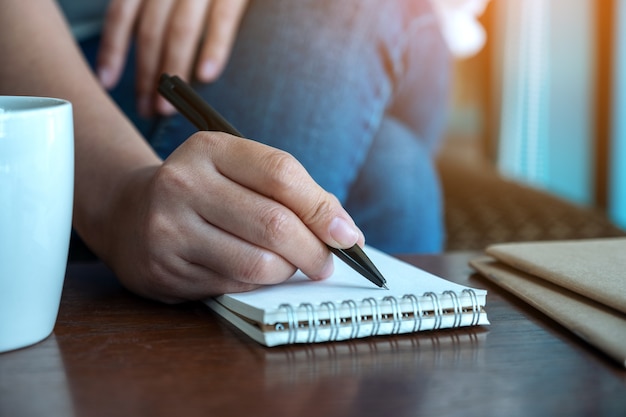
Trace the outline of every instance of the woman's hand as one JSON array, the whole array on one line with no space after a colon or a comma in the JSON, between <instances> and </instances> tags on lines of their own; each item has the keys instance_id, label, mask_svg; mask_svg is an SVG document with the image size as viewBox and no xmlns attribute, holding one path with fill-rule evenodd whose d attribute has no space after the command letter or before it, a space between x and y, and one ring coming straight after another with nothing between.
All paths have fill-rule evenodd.
<instances>
[{"instance_id":1,"label":"woman's hand","mask_svg":"<svg viewBox=\"0 0 626 417\"><path fill-rule=\"evenodd\" d=\"M312 279L324 279L333 272L332 258L324 243L343 248L363 243L363 236L335 197L325 191L314 182L302 166L289 154L253 141L215 132L199 132L187 140L160 166L150 167L134 174L115 204L114 216L106 224L117 225L110 233L106 261L112 265L121 281L130 289L142 295L168 302L203 298L221 293L243 291L286 280L299 268Z\"/></svg>"},{"instance_id":2,"label":"woman's hand","mask_svg":"<svg viewBox=\"0 0 626 417\"><path fill-rule=\"evenodd\" d=\"M188 80L194 76L204 82L214 81L220 74L226 64L248 1L244 0L112 0L107 13L98 59L97 68L98 77L105 88L112 88L117 84L123 70L131 38L135 35L137 44L137 92L139 112L147 117L155 112L168 115L175 111L171 105L156 93L158 78L162 72L174 74Z\"/></svg>"}]
</instances>

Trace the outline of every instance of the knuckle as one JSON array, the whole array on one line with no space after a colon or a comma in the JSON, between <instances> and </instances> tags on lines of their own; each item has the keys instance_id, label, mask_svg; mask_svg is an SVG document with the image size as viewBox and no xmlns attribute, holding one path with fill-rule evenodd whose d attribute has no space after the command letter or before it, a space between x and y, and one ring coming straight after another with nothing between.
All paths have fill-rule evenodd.
<instances>
[{"instance_id":1,"label":"knuckle","mask_svg":"<svg viewBox=\"0 0 626 417\"><path fill-rule=\"evenodd\" d=\"M160 36L158 32L154 26L146 24L140 24L137 30L137 39L140 45L153 45L160 40Z\"/></svg>"},{"instance_id":2,"label":"knuckle","mask_svg":"<svg viewBox=\"0 0 626 417\"><path fill-rule=\"evenodd\" d=\"M254 254L247 257L245 261L240 264L238 274L242 282L255 285L265 285L274 283L278 280L282 279L277 272L280 268L277 266L279 262L284 262L278 256L271 252L265 251L258 251Z\"/></svg>"},{"instance_id":3,"label":"knuckle","mask_svg":"<svg viewBox=\"0 0 626 417\"><path fill-rule=\"evenodd\" d=\"M184 141L180 148L185 150L186 153L195 156L201 156L205 162L209 162L212 160L212 156L220 151L220 147L223 143L222 138L223 133L219 132L198 131Z\"/></svg>"},{"instance_id":4,"label":"knuckle","mask_svg":"<svg viewBox=\"0 0 626 417\"><path fill-rule=\"evenodd\" d=\"M335 211L335 208L338 203L333 196L329 197L328 193L326 196L320 196L317 201L301 214L301 217L304 223L311 225L320 223L328 220L332 216Z\"/></svg>"},{"instance_id":5,"label":"knuckle","mask_svg":"<svg viewBox=\"0 0 626 417\"><path fill-rule=\"evenodd\" d=\"M155 191L156 195L167 195L191 192L193 188L193 181L192 177L184 167L174 164L164 163L154 176Z\"/></svg>"},{"instance_id":6,"label":"knuckle","mask_svg":"<svg viewBox=\"0 0 626 417\"><path fill-rule=\"evenodd\" d=\"M168 30L168 38L178 41L190 38L194 33L193 28L188 25L187 21L180 19L174 19L169 23Z\"/></svg>"},{"instance_id":7,"label":"knuckle","mask_svg":"<svg viewBox=\"0 0 626 417\"><path fill-rule=\"evenodd\" d=\"M197 152L210 154L213 148L217 146L219 142L216 138L224 135L220 132L209 132L201 131L195 133L184 142L192 146Z\"/></svg>"},{"instance_id":8,"label":"knuckle","mask_svg":"<svg viewBox=\"0 0 626 417\"><path fill-rule=\"evenodd\" d=\"M269 172L269 185L271 190L278 193L289 191L294 186L294 182L302 173L304 169L294 157L288 153L278 150L272 150L265 158L264 164L266 169L264 172Z\"/></svg>"},{"instance_id":9,"label":"knuckle","mask_svg":"<svg viewBox=\"0 0 626 417\"><path fill-rule=\"evenodd\" d=\"M166 214L161 211L156 209L152 206L150 206L145 215L145 233L148 240L150 242L157 248L164 247L166 242L162 242L165 236L170 236L175 227L172 223L172 221Z\"/></svg>"},{"instance_id":10,"label":"knuckle","mask_svg":"<svg viewBox=\"0 0 626 417\"><path fill-rule=\"evenodd\" d=\"M265 253L261 253L255 256L248 257L247 261L240 264L240 268L239 273L243 282L257 284L263 284L268 276L268 272L271 268L272 261L271 256Z\"/></svg>"},{"instance_id":11,"label":"knuckle","mask_svg":"<svg viewBox=\"0 0 626 417\"><path fill-rule=\"evenodd\" d=\"M291 217L287 209L276 205L272 205L260 210L259 216L262 227L260 237L264 246L268 246L270 248L277 248L284 244L289 235L288 231L290 228L290 221Z\"/></svg>"}]
</instances>

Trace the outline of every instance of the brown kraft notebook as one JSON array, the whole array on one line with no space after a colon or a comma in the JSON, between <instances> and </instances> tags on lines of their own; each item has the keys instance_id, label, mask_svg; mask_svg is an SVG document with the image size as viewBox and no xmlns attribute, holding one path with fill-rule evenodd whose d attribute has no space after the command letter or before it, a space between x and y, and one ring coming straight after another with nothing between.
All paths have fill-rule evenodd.
<instances>
[{"instance_id":1,"label":"brown kraft notebook","mask_svg":"<svg viewBox=\"0 0 626 417\"><path fill-rule=\"evenodd\" d=\"M512 293L558 322L626 367L626 238L607 238L581 240L508 243L489 246L485 252L490 255L471 260L470 265L482 275Z\"/></svg>"}]
</instances>

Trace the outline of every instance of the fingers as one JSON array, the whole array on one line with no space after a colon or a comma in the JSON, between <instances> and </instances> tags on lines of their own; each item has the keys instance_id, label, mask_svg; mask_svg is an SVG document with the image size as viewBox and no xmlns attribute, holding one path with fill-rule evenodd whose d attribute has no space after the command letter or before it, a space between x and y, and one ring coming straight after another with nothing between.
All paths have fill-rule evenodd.
<instances>
[{"instance_id":1,"label":"fingers","mask_svg":"<svg viewBox=\"0 0 626 417\"><path fill-rule=\"evenodd\" d=\"M214 156L216 168L222 175L279 203L294 213L307 229L324 242L334 247L347 248L357 243L363 244L363 235L335 197L324 190L311 178L303 167L289 154L253 141L226 136L227 141L212 140L206 133L201 133L211 147L210 151Z\"/></svg>"},{"instance_id":2,"label":"fingers","mask_svg":"<svg viewBox=\"0 0 626 417\"><path fill-rule=\"evenodd\" d=\"M204 19L210 1L180 0L175 3L170 13L165 30L165 36L160 47L161 61L155 64L149 63L154 72L145 72L151 81L147 91L155 97L154 107L159 114L174 114L174 108L167 100L156 94L156 84L159 76L162 72L179 75L183 79L190 79L192 68L205 24Z\"/></svg>"},{"instance_id":3,"label":"fingers","mask_svg":"<svg viewBox=\"0 0 626 417\"><path fill-rule=\"evenodd\" d=\"M159 76L164 72L176 74L188 80L203 29L205 13L210 0L143 0L142 4L138 11L134 14L133 19L127 26L135 30L137 46L136 90L139 113L146 117L151 116L155 110L162 114L170 114L174 112L174 108L155 92ZM118 26L120 33L122 28Z\"/></svg>"},{"instance_id":4,"label":"fingers","mask_svg":"<svg viewBox=\"0 0 626 417\"><path fill-rule=\"evenodd\" d=\"M198 58L195 74L200 80L208 82L215 80L224 67L235 39L241 18L247 4L247 0L112 0L108 11L101 45L98 58L98 75L102 84L107 88L113 88L120 79L132 34L136 33L137 49L137 67L136 82L138 106L139 113L147 118L155 112L166 115L174 113L175 108L155 91L159 76L164 72L177 75L184 79L191 79L194 64Z\"/></svg>"},{"instance_id":5,"label":"fingers","mask_svg":"<svg viewBox=\"0 0 626 417\"><path fill-rule=\"evenodd\" d=\"M288 154L253 141L215 132L199 132L185 142L160 165L136 171L114 200L108 221L118 226L111 228L104 257L127 287L142 295L168 302L202 298L227 292L245 291L263 285L274 284L287 280L297 268L312 278L324 278L332 273L332 256L322 241L335 246L337 242L350 246L357 241L362 244L362 236L335 198L317 186L302 167ZM337 217L347 225L344 236L336 237Z\"/></svg>"},{"instance_id":6,"label":"fingers","mask_svg":"<svg viewBox=\"0 0 626 417\"><path fill-rule=\"evenodd\" d=\"M295 267L275 254L250 244L206 222L191 210L179 212L174 216L161 216L159 220L152 219L150 236L153 247L153 263L149 271L150 283L132 289L146 296L168 302L177 302L185 300L200 299L225 293L247 291L265 285L275 284L283 281L294 273Z\"/></svg>"},{"instance_id":7,"label":"fingers","mask_svg":"<svg viewBox=\"0 0 626 417\"><path fill-rule=\"evenodd\" d=\"M168 37L167 29L171 11L175 6L175 0L146 1L137 22L136 90L139 113L145 117L152 115L156 99L155 90L156 82L163 59L163 49Z\"/></svg>"},{"instance_id":8,"label":"fingers","mask_svg":"<svg viewBox=\"0 0 626 417\"><path fill-rule=\"evenodd\" d=\"M197 78L204 82L210 82L215 80L219 75L223 69L227 61L239 28L239 24L248 2L247 0L214 0L208 12L205 34L205 40L199 52L196 74Z\"/></svg>"},{"instance_id":9,"label":"fingers","mask_svg":"<svg viewBox=\"0 0 626 417\"><path fill-rule=\"evenodd\" d=\"M232 145L236 142L242 142L246 145L259 145L251 141L231 137L225 134L203 133L195 135L187 141L182 148L170 157L161 172L161 184L170 184L160 194L180 193L186 196L190 206L194 208L197 216L207 224L212 225L253 247L256 252L248 255L245 259L255 259L254 263L266 266L284 262L292 268L298 267L308 276L314 279L321 279L329 276L333 269L332 258L327 248L290 208L271 198L228 178L214 164L207 164L208 157L217 158L222 157L214 152L214 146L230 149L225 153L238 152ZM247 261L241 262L237 272L238 279L247 282L257 282L251 276L261 276L263 282L272 282L272 277L266 275L272 272L272 268L254 268L260 270L254 271L246 267ZM187 253L197 253L188 260L201 262L208 244L203 244L198 246L188 248ZM198 191L195 177L210 179L210 195ZM195 167L191 177L188 172L173 167L180 166L183 162ZM189 235L200 241L203 237L190 230ZM207 227L198 227L193 230L205 230ZM272 149L261 144L260 149ZM266 253L259 257L259 251Z\"/></svg>"},{"instance_id":10,"label":"fingers","mask_svg":"<svg viewBox=\"0 0 626 417\"><path fill-rule=\"evenodd\" d=\"M102 38L97 59L97 74L102 85L108 89L113 88L117 83L120 77L125 61L135 20L139 12L141 4L141 0L112 0L108 9L105 19Z\"/></svg>"},{"instance_id":11,"label":"fingers","mask_svg":"<svg viewBox=\"0 0 626 417\"><path fill-rule=\"evenodd\" d=\"M231 181L215 185L215 193L223 198L218 201L205 202L199 209L198 214L208 223L218 225L226 232L234 236L238 236L246 242L253 245L256 250L269 251L264 257L255 256L250 259L258 259L255 263L268 266L277 262L269 257L271 253L273 258L278 255L292 267L296 266L312 279L322 279L328 277L333 271L332 257L326 247L301 221L293 212L283 205L240 186L234 186ZM242 264L243 268L239 270L241 281L254 282L248 278L252 272ZM272 270L260 268L261 274L265 282L273 279L265 274Z\"/></svg>"},{"instance_id":12,"label":"fingers","mask_svg":"<svg viewBox=\"0 0 626 417\"><path fill-rule=\"evenodd\" d=\"M213 186L225 179L217 171L206 168L211 166L211 155L203 154L197 146L189 146L185 143L161 165L134 171L115 199L106 221L117 226L107 229L107 243L101 254L127 288L141 295L166 302L176 302L200 299L223 293L245 291L264 285L282 282L292 275L296 267L277 253L264 249L226 231L227 227L210 223L198 213L198 202L221 201L221 191ZM248 222L247 218L238 218L238 222Z\"/></svg>"}]
</instances>

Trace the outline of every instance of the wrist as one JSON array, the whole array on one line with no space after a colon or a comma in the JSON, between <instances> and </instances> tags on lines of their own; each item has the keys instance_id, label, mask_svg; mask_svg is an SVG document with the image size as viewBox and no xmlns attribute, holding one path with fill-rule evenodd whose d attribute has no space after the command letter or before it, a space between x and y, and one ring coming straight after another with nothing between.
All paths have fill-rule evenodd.
<instances>
[{"instance_id":1,"label":"wrist","mask_svg":"<svg viewBox=\"0 0 626 417\"><path fill-rule=\"evenodd\" d=\"M116 263L115 259L119 257L121 235L128 232L129 228L136 227L137 220L135 214L140 212L140 205L144 198L146 186L158 165L147 165L129 171L123 174L118 173L115 183L109 185L107 190L75 196L74 215L74 227L88 247L102 260L111 267Z\"/></svg>"}]
</instances>

